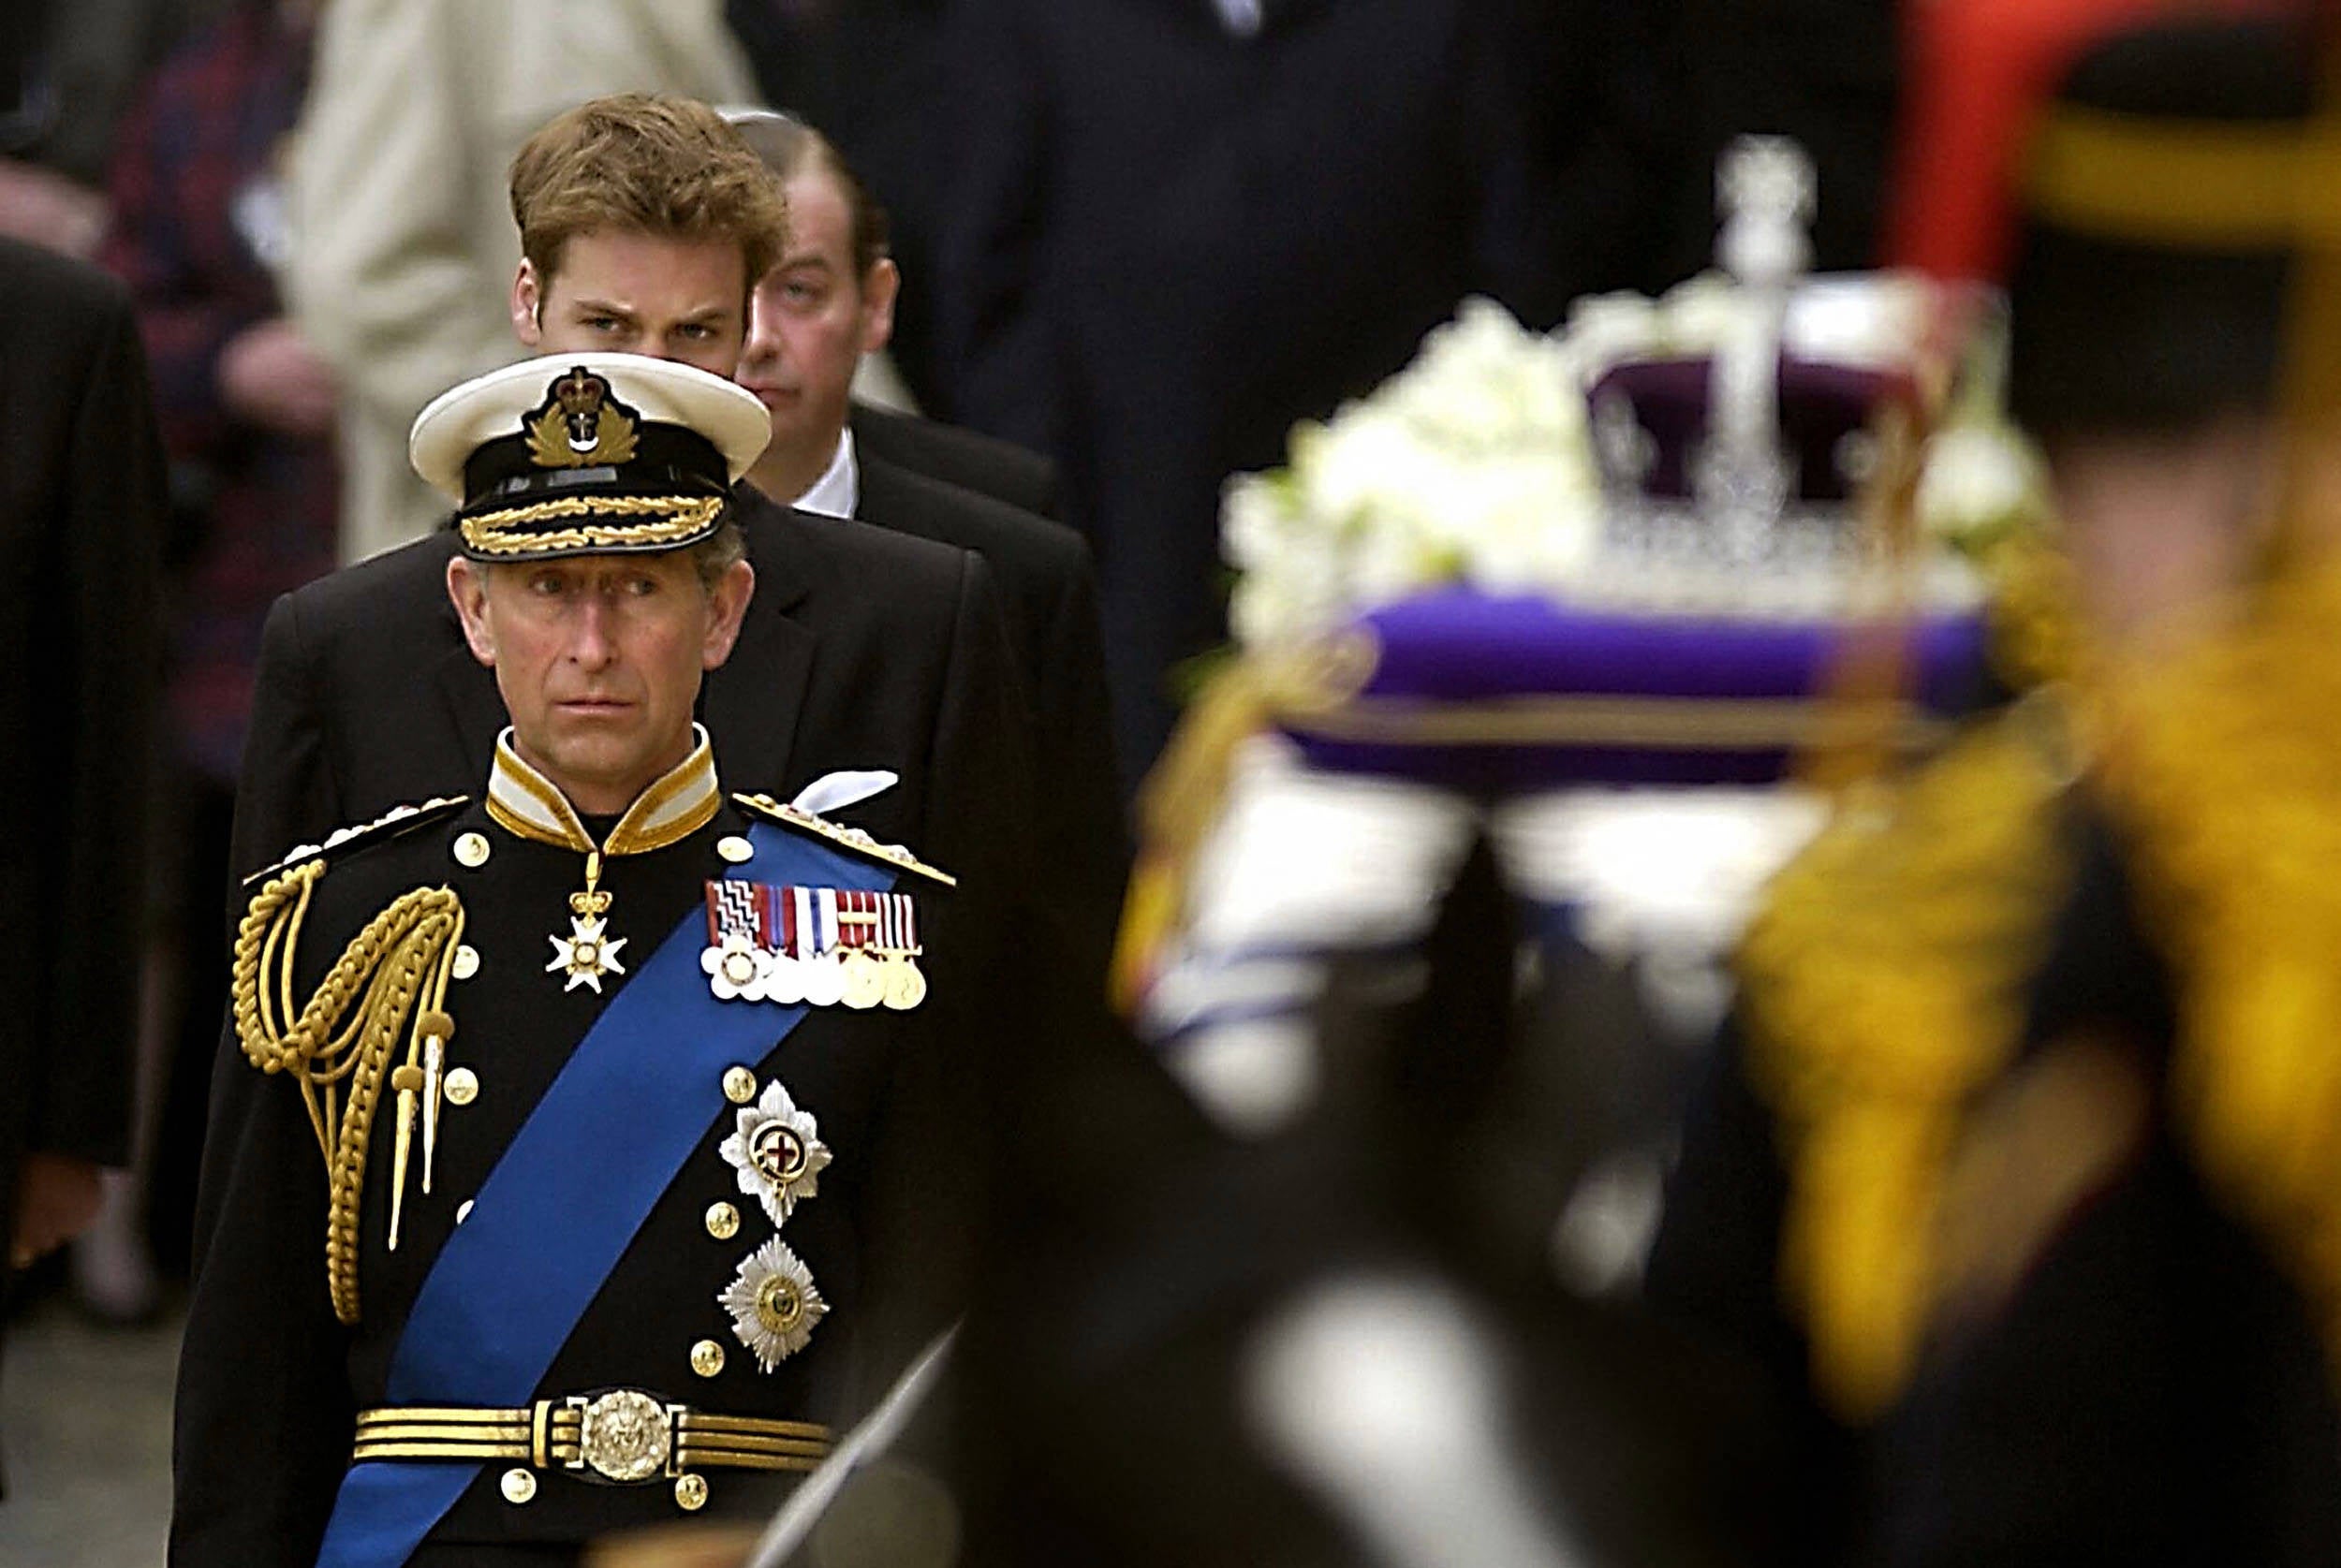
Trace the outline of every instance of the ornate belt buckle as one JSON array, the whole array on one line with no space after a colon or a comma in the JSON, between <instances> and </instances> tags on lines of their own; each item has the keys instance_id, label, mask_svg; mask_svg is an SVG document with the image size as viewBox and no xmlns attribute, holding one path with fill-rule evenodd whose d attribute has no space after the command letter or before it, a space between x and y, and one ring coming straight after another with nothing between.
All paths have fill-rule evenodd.
<instances>
[{"instance_id":1,"label":"ornate belt buckle","mask_svg":"<svg viewBox=\"0 0 2341 1568\"><path fill-rule=\"evenodd\" d=\"M629 1484L648 1481L669 1471L673 1452L675 1421L681 1407L669 1407L646 1392L618 1388L592 1398L572 1395L564 1402L581 1409L580 1454L582 1465L611 1483Z\"/></svg>"}]
</instances>

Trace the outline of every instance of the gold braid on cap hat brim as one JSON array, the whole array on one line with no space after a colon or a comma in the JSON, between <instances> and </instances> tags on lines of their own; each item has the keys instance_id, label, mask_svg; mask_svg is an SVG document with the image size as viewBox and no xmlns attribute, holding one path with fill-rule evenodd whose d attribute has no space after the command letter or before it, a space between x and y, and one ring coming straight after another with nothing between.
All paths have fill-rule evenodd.
<instances>
[{"instance_id":1,"label":"gold braid on cap hat brim","mask_svg":"<svg viewBox=\"0 0 2341 1568\"><path fill-rule=\"evenodd\" d=\"M688 497L559 497L460 519L457 528L467 550L486 558L679 548L710 534L720 520L728 501L721 495ZM571 518L592 520L571 527L539 532L518 532L547 521ZM638 521L598 520L630 518Z\"/></svg>"}]
</instances>

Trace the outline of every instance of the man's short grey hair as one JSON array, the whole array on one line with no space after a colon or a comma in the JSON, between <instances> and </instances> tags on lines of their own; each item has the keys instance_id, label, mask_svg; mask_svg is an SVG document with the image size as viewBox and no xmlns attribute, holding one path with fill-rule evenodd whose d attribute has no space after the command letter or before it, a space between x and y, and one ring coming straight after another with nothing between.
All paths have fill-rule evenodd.
<instances>
[{"instance_id":1,"label":"man's short grey hair","mask_svg":"<svg viewBox=\"0 0 2341 1568\"><path fill-rule=\"evenodd\" d=\"M744 535L735 517L728 510L713 535L690 547L691 558L702 588L711 591L715 588L731 566L745 559Z\"/></svg>"}]
</instances>

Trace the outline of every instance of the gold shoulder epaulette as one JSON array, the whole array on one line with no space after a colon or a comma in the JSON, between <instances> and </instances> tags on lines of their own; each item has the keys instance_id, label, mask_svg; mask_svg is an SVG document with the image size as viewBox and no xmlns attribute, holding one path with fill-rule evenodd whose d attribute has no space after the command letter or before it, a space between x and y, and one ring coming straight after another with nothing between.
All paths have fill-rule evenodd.
<instances>
[{"instance_id":1,"label":"gold shoulder epaulette","mask_svg":"<svg viewBox=\"0 0 2341 1568\"><path fill-rule=\"evenodd\" d=\"M1846 802L1834 821L1775 879L1737 955L1748 1077L1777 1121L1789 1187L1780 1243L1781 1285L1807 1331L1816 1388L1841 1415L1861 1420L1888 1405L1908 1377L1931 1308L1933 1220L1954 1138L1968 1100L2010 1063L2020 1043L2024 992L2073 874L2069 841L2058 821L2073 764L2054 709L2037 696L1982 722L1898 784Z\"/></svg>"},{"instance_id":2,"label":"gold shoulder epaulette","mask_svg":"<svg viewBox=\"0 0 2341 1568\"><path fill-rule=\"evenodd\" d=\"M243 877L242 886L250 887L298 864L361 843L393 838L425 825L467 803L468 796L436 798L421 803L399 805L371 822L345 827L332 831L320 844L297 844L277 862Z\"/></svg>"},{"instance_id":3,"label":"gold shoulder epaulette","mask_svg":"<svg viewBox=\"0 0 2341 1568\"><path fill-rule=\"evenodd\" d=\"M389 1246L394 1250L415 1112L426 1112L424 1189L428 1193L438 1086L454 1028L445 1000L465 921L462 901L448 887L416 887L395 898L354 934L306 1001L295 1001L294 975L302 926L327 866L323 846L264 876L238 929L231 960L230 1014L243 1054L262 1073L289 1077L300 1091L329 1176L326 1258L331 1304L341 1323L357 1323L360 1206L374 1114L387 1082L399 1106ZM340 843L430 820L458 801L435 801L335 836ZM404 1062L393 1068L390 1058L404 1044Z\"/></svg>"},{"instance_id":4,"label":"gold shoulder epaulette","mask_svg":"<svg viewBox=\"0 0 2341 1568\"><path fill-rule=\"evenodd\" d=\"M2107 795L2129 847L2141 916L2175 971L2181 1005L2171 1072L2172 1114L2180 1136L2218 1200L2250 1223L2302 1290L2341 1385L2341 882L2333 872L2341 845L2341 564L2328 557L2270 585L2251 618L2125 680L2113 692L2117 718L2103 771Z\"/></svg>"},{"instance_id":5,"label":"gold shoulder epaulette","mask_svg":"<svg viewBox=\"0 0 2341 1568\"><path fill-rule=\"evenodd\" d=\"M794 805L777 800L769 795L735 793L732 798L739 804L775 822L822 839L845 850L920 875L947 887L955 887L957 878L923 862L903 846L880 843L861 829L842 826Z\"/></svg>"}]
</instances>

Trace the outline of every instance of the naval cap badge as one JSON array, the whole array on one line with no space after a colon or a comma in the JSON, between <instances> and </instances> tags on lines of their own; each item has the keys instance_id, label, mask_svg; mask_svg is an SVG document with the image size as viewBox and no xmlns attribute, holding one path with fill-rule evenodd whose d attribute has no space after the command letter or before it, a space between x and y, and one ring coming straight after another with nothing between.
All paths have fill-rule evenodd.
<instances>
[{"instance_id":1,"label":"naval cap badge","mask_svg":"<svg viewBox=\"0 0 2341 1568\"><path fill-rule=\"evenodd\" d=\"M635 418L613 395L609 381L598 374L578 365L556 378L548 388L546 400L527 418L530 459L538 467L613 466L632 460L637 445Z\"/></svg>"}]
</instances>

